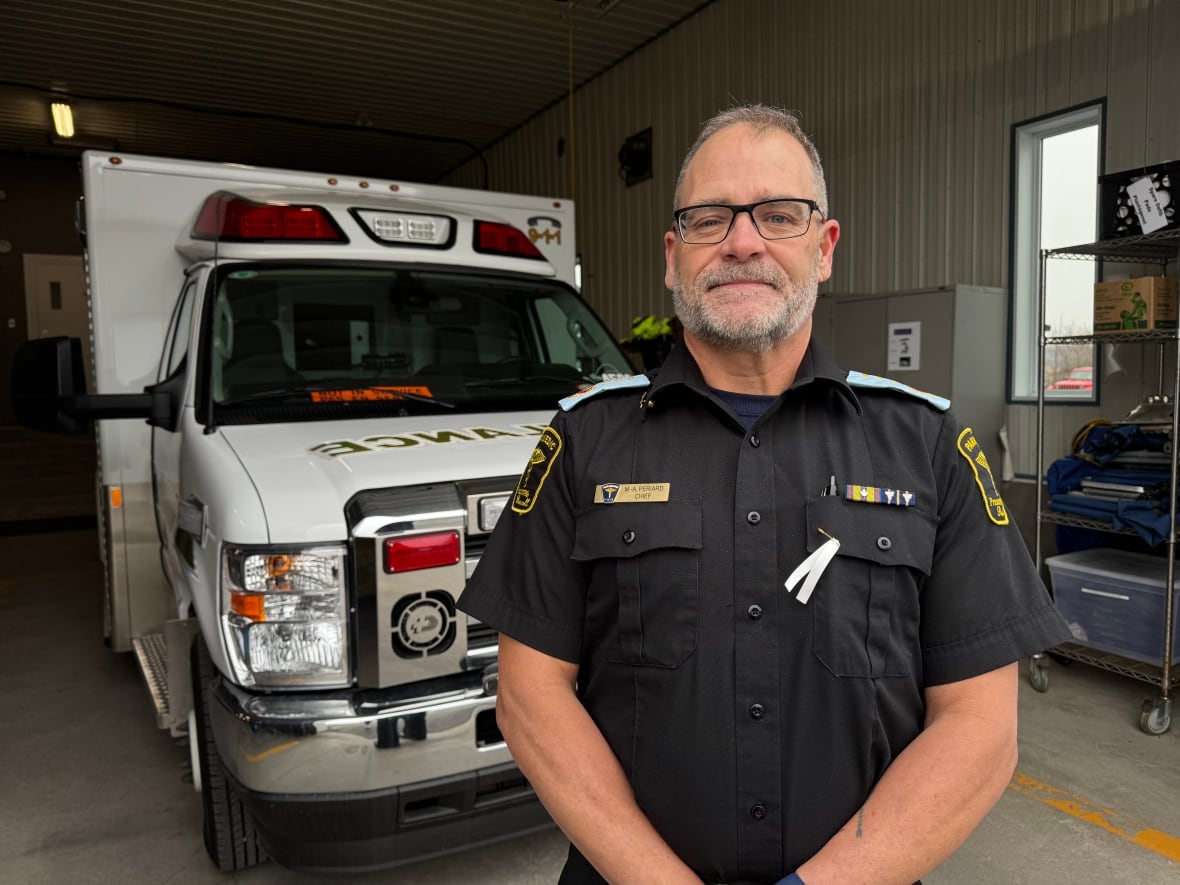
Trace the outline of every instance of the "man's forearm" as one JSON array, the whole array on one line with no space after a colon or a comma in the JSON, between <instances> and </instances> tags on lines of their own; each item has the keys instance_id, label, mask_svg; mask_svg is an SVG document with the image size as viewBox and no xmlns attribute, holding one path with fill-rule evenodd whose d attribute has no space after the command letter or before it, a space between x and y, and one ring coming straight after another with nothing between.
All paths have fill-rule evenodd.
<instances>
[{"instance_id":1,"label":"man's forearm","mask_svg":"<svg viewBox=\"0 0 1180 885\"><path fill-rule=\"evenodd\" d=\"M928 873L957 849L1002 795L1016 765L1015 713L990 717L983 709L952 709L933 719L922 733L896 758L859 812L812 858L798 868L806 885L909 885ZM1010 667L989 676L995 681L1017 677Z\"/></svg>"},{"instance_id":2,"label":"man's forearm","mask_svg":"<svg viewBox=\"0 0 1180 885\"><path fill-rule=\"evenodd\" d=\"M560 828L605 879L616 885L666 883L670 885L699 885L701 880L674 854L638 806L624 772L597 727L569 687L558 683L532 680L513 689L511 677L505 685L503 668L498 716L513 757Z\"/></svg>"}]
</instances>

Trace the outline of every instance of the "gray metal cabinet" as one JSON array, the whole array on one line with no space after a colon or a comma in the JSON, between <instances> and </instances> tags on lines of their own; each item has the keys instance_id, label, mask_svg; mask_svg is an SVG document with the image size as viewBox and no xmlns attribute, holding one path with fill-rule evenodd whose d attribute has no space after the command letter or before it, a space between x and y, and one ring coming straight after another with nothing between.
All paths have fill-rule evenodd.
<instances>
[{"instance_id":1,"label":"gray metal cabinet","mask_svg":"<svg viewBox=\"0 0 1180 885\"><path fill-rule=\"evenodd\" d=\"M949 398L956 416L973 429L986 450L1000 452L997 435L1004 420L1007 298L1001 288L960 285L889 293L828 295L818 298L814 320L814 335L830 349L841 367L891 378L913 387ZM891 370L889 366L890 325L920 323L919 357L916 370Z\"/></svg>"}]
</instances>

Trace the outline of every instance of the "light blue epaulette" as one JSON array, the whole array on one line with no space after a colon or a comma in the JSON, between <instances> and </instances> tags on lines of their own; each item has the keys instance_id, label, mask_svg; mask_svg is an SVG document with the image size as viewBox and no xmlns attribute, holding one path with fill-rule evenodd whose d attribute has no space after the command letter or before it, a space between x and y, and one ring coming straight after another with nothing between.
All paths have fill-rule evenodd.
<instances>
[{"instance_id":1,"label":"light blue epaulette","mask_svg":"<svg viewBox=\"0 0 1180 885\"><path fill-rule=\"evenodd\" d=\"M850 386L866 388L898 391L923 400L941 411L948 411L951 404L949 399L919 390L903 383L892 379L856 371L848 371L847 381Z\"/></svg>"},{"instance_id":2,"label":"light blue epaulette","mask_svg":"<svg viewBox=\"0 0 1180 885\"><path fill-rule=\"evenodd\" d=\"M607 391L648 387L651 382L647 376L642 374L622 377L598 383L588 388L579 391L559 401L560 408L564 411L568 411L583 402L599 394Z\"/></svg>"}]
</instances>

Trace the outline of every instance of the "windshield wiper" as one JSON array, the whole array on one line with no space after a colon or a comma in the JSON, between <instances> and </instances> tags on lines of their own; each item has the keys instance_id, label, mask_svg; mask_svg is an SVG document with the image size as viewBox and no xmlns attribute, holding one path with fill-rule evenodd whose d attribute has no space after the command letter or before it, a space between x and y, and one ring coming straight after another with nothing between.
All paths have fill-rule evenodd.
<instances>
[{"instance_id":1,"label":"windshield wiper","mask_svg":"<svg viewBox=\"0 0 1180 885\"><path fill-rule=\"evenodd\" d=\"M575 379L568 376L563 376L544 374L526 374L495 378L471 380L463 382L466 388L485 388L518 385L524 383L539 381L547 381L560 383L576 388L580 385L586 385L593 383L585 379Z\"/></svg>"},{"instance_id":2,"label":"windshield wiper","mask_svg":"<svg viewBox=\"0 0 1180 885\"><path fill-rule=\"evenodd\" d=\"M337 385L326 384L290 386L254 392L246 395L223 401L219 405L238 405L257 400L282 398L320 392L337 392L349 390L379 390L385 395L381 397L329 400L332 404L347 403L364 403L387 402L391 403L403 400L432 405L447 409L456 408L453 403L410 391L391 386L357 386L354 381Z\"/></svg>"}]
</instances>

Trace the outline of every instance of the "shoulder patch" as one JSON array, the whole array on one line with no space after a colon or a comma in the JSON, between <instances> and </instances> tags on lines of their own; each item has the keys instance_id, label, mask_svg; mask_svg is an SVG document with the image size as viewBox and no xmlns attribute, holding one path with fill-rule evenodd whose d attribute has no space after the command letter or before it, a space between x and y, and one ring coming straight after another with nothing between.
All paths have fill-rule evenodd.
<instances>
[{"instance_id":1,"label":"shoulder patch","mask_svg":"<svg viewBox=\"0 0 1180 885\"><path fill-rule=\"evenodd\" d=\"M644 388L650 385L651 381L646 375L633 375L599 383L566 397L559 401L560 408L564 411L569 411L576 406L598 394L609 391Z\"/></svg>"},{"instance_id":2,"label":"shoulder patch","mask_svg":"<svg viewBox=\"0 0 1180 885\"><path fill-rule=\"evenodd\" d=\"M957 450L967 460L973 471L976 483L981 493L988 518L997 525L1007 525L1009 521L1005 506L997 487L987 459L970 428L965 428L960 434L957 441Z\"/></svg>"},{"instance_id":3,"label":"shoulder patch","mask_svg":"<svg viewBox=\"0 0 1180 885\"><path fill-rule=\"evenodd\" d=\"M546 427L543 432L523 471L514 494L511 506L512 511L521 515L529 513L533 508L545 481L562 447L562 441L558 433L551 427Z\"/></svg>"},{"instance_id":4,"label":"shoulder patch","mask_svg":"<svg viewBox=\"0 0 1180 885\"><path fill-rule=\"evenodd\" d=\"M850 386L865 388L897 391L923 400L941 411L948 411L951 404L949 399L934 394L919 390L896 380L875 375L863 373L856 371L849 371L847 375L847 382Z\"/></svg>"}]
</instances>

